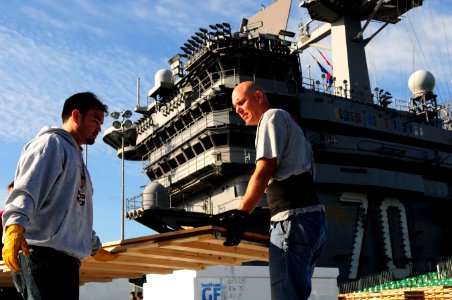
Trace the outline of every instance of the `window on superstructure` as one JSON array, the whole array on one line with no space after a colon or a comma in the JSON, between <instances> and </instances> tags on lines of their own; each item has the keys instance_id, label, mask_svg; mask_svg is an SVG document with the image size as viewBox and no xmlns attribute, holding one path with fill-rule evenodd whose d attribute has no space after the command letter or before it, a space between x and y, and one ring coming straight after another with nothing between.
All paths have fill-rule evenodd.
<instances>
[{"instance_id":1,"label":"window on superstructure","mask_svg":"<svg viewBox=\"0 0 452 300\"><path fill-rule=\"evenodd\" d=\"M197 143L193 145L193 149L196 154L197 155L202 154L200 153L204 152L204 150L200 142Z\"/></svg>"},{"instance_id":2,"label":"window on superstructure","mask_svg":"<svg viewBox=\"0 0 452 300\"><path fill-rule=\"evenodd\" d=\"M161 165L161 170L162 168L163 173L166 173L170 171L171 169L168 163L167 162L163 162Z\"/></svg>"},{"instance_id":3,"label":"window on superstructure","mask_svg":"<svg viewBox=\"0 0 452 300\"><path fill-rule=\"evenodd\" d=\"M222 133L220 134L216 134L212 135L213 143L217 146L227 145L227 135L226 133Z\"/></svg>"},{"instance_id":4,"label":"window on superstructure","mask_svg":"<svg viewBox=\"0 0 452 300\"><path fill-rule=\"evenodd\" d=\"M154 139L148 139L146 142L146 146L150 151L156 148L156 146L154 142Z\"/></svg>"},{"instance_id":5,"label":"window on superstructure","mask_svg":"<svg viewBox=\"0 0 452 300\"><path fill-rule=\"evenodd\" d=\"M230 137L230 144L234 146L249 147L254 147L254 143L255 137L254 135L246 134L248 133L231 132Z\"/></svg>"},{"instance_id":6,"label":"window on superstructure","mask_svg":"<svg viewBox=\"0 0 452 300\"><path fill-rule=\"evenodd\" d=\"M189 145L188 147L183 149L183 151L189 161L191 159L194 157L195 157L195 153L194 153L192 148Z\"/></svg>"},{"instance_id":7,"label":"window on superstructure","mask_svg":"<svg viewBox=\"0 0 452 300\"><path fill-rule=\"evenodd\" d=\"M206 150L211 148L213 147L213 143L211 138L210 135L208 135L201 138L201 141L203 145Z\"/></svg>"},{"instance_id":8,"label":"window on superstructure","mask_svg":"<svg viewBox=\"0 0 452 300\"><path fill-rule=\"evenodd\" d=\"M199 107L197 107L191 111L191 113L193 117L194 121L195 120L199 119L202 114L200 110L199 111Z\"/></svg>"},{"instance_id":9,"label":"window on superstructure","mask_svg":"<svg viewBox=\"0 0 452 300\"><path fill-rule=\"evenodd\" d=\"M200 109L202 114L204 114L208 113L212 111L212 107L211 106L210 101L207 101L200 103Z\"/></svg>"},{"instance_id":10,"label":"window on superstructure","mask_svg":"<svg viewBox=\"0 0 452 300\"><path fill-rule=\"evenodd\" d=\"M226 94L219 95L209 101L212 106L214 111L215 110L222 110L230 108L232 106L230 98L230 93Z\"/></svg>"},{"instance_id":11,"label":"window on superstructure","mask_svg":"<svg viewBox=\"0 0 452 300\"><path fill-rule=\"evenodd\" d=\"M163 173L161 169L162 168L157 168L153 170L152 170L155 175L156 179L157 178L163 175Z\"/></svg>"},{"instance_id":12,"label":"window on superstructure","mask_svg":"<svg viewBox=\"0 0 452 300\"><path fill-rule=\"evenodd\" d=\"M168 126L167 129L167 133L169 137L170 137L174 136L176 132L176 127L175 129L174 124L172 124Z\"/></svg>"},{"instance_id":13,"label":"window on superstructure","mask_svg":"<svg viewBox=\"0 0 452 300\"><path fill-rule=\"evenodd\" d=\"M214 83L218 81L221 77L221 73L220 73L216 71L216 72L211 73L212 84L213 83Z\"/></svg>"},{"instance_id":14,"label":"window on superstructure","mask_svg":"<svg viewBox=\"0 0 452 300\"><path fill-rule=\"evenodd\" d=\"M185 126L189 126L190 123L192 123L192 119L190 114L184 114L181 119L181 120L184 125Z\"/></svg>"},{"instance_id":15,"label":"window on superstructure","mask_svg":"<svg viewBox=\"0 0 452 300\"><path fill-rule=\"evenodd\" d=\"M184 125L182 121L183 120L179 118L179 119L176 120L174 124L174 128L175 127L177 131L182 131L180 130L184 129Z\"/></svg>"},{"instance_id":16,"label":"window on superstructure","mask_svg":"<svg viewBox=\"0 0 452 300\"><path fill-rule=\"evenodd\" d=\"M176 156L176 160L178 161L179 165L180 165L186 162L186 158L185 157L183 154L184 153L181 153Z\"/></svg>"},{"instance_id":17,"label":"window on superstructure","mask_svg":"<svg viewBox=\"0 0 452 300\"><path fill-rule=\"evenodd\" d=\"M175 158L173 158L169 160L168 163L170 165L171 169L174 169L178 167L178 164Z\"/></svg>"}]
</instances>

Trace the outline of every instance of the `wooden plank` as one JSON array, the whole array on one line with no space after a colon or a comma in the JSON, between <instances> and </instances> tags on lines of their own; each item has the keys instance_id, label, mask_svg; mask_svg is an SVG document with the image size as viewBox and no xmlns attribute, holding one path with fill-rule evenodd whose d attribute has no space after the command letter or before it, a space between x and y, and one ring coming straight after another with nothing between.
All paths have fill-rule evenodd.
<instances>
[{"instance_id":1,"label":"wooden plank","mask_svg":"<svg viewBox=\"0 0 452 300\"><path fill-rule=\"evenodd\" d=\"M198 253L215 254L219 256L228 256L243 260L255 260L268 261L268 252L245 249L238 247L225 247L222 245L218 245L211 243L201 242L197 242L175 243L170 241L166 242L159 243L159 247L165 249L180 250L194 252Z\"/></svg>"},{"instance_id":2,"label":"wooden plank","mask_svg":"<svg viewBox=\"0 0 452 300\"><path fill-rule=\"evenodd\" d=\"M156 267L162 268L179 269L196 270L200 270L204 268L204 265L201 263L194 263L179 261L172 261L170 264L167 259L153 258L146 255L136 255L140 253L133 253L134 255L127 251L127 255L120 254L117 259L116 259L110 264L121 265L132 265ZM89 261L95 262L95 260L90 257Z\"/></svg>"},{"instance_id":3,"label":"wooden plank","mask_svg":"<svg viewBox=\"0 0 452 300\"><path fill-rule=\"evenodd\" d=\"M8 287L10 288L15 287L12 281L13 280L8 280L10 281L0 281L0 286L3 288L8 288Z\"/></svg>"},{"instance_id":4,"label":"wooden plank","mask_svg":"<svg viewBox=\"0 0 452 300\"><path fill-rule=\"evenodd\" d=\"M193 262L199 263L201 260L204 265L236 265L240 264L242 260L237 259L232 257L226 257L212 254L208 253L204 253L185 251L176 250L170 249L160 249L156 248L156 249L141 250L140 252L148 255L152 257L161 258L172 260L182 261Z\"/></svg>"},{"instance_id":5,"label":"wooden plank","mask_svg":"<svg viewBox=\"0 0 452 300\"><path fill-rule=\"evenodd\" d=\"M81 285L85 284L83 283L94 282L98 282L105 283L110 282L115 278L107 277L89 276L81 276L80 279Z\"/></svg>"},{"instance_id":6,"label":"wooden plank","mask_svg":"<svg viewBox=\"0 0 452 300\"><path fill-rule=\"evenodd\" d=\"M264 244L260 242L256 242L250 241L244 240L246 241L242 241L237 247L245 249L252 249L257 250L264 251L268 252L268 245ZM219 237L221 238L214 239L207 241L210 243L214 243L218 245L223 245L224 241L227 240L223 237Z\"/></svg>"},{"instance_id":7,"label":"wooden plank","mask_svg":"<svg viewBox=\"0 0 452 300\"><path fill-rule=\"evenodd\" d=\"M86 269L84 268L80 270L80 276L88 276L92 277L95 276L100 277L104 277L106 278L111 277L114 272L108 271L109 270L103 271L105 270L93 272L92 270ZM122 275L120 276L127 276L123 278L140 278L144 275L142 273L138 272L124 272L117 273Z\"/></svg>"},{"instance_id":8,"label":"wooden plank","mask_svg":"<svg viewBox=\"0 0 452 300\"><path fill-rule=\"evenodd\" d=\"M107 262L101 263L103 262L94 262L84 261L82 268L88 272L86 273L93 273L92 270L99 270L109 272L115 272L117 273L126 271L129 272L136 272L144 274L170 274L174 271L172 269L153 267L144 266L128 265L118 265L113 263Z\"/></svg>"}]
</instances>

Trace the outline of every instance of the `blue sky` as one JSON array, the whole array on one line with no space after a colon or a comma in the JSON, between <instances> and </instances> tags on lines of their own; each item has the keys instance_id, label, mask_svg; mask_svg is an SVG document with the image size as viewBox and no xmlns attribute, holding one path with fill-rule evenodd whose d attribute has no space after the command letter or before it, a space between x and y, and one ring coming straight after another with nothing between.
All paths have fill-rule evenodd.
<instances>
[{"instance_id":1,"label":"blue sky","mask_svg":"<svg viewBox=\"0 0 452 300\"><path fill-rule=\"evenodd\" d=\"M236 1L202 0L179 1L175 0L101 1L73 0L61 1L39 0L2 0L0 7L0 209L4 204L7 184L12 180L22 147L44 126L61 125L60 114L64 100L74 93L88 90L97 94L112 110L133 109L136 103L136 81L138 76L142 80L140 97L144 102L147 92L154 86L154 75L159 69L169 68L167 61L180 50L180 46L201 27L220 22L231 22L233 31L237 31L242 18L252 16L260 10L262 5L269 6L272 0L259 1L249 0ZM371 83L387 90L399 99L407 100L410 96L407 81L410 74L419 69L428 69L436 76L439 103L451 101L452 69L451 64L452 38L452 0L425 0L423 6L408 13L399 24L386 27L367 48L369 68ZM104 143L100 136L95 145L89 147L88 166L93 179L95 191L95 228L103 242L120 240L121 200L121 160L117 158L116 152ZM126 197L136 196L149 181L141 171L141 162L125 162ZM308 13L298 7L298 1L293 1L288 30L295 31L300 20L308 21ZM136 222L125 220L125 238L153 234L150 230ZM302 68L311 65L315 77L320 75L310 56L301 55ZM114 120L106 118L103 130L108 128ZM136 120L141 116L135 113L132 120ZM330 58L331 54L324 50L325 55ZM373 24L369 32L376 28Z\"/></svg>"}]
</instances>

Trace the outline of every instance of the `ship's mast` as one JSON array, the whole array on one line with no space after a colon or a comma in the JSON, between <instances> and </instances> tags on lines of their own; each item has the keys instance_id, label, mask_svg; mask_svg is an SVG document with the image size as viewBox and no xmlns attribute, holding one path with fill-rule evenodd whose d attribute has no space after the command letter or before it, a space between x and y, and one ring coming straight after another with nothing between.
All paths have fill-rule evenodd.
<instances>
[{"instance_id":1,"label":"ship's mast","mask_svg":"<svg viewBox=\"0 0 452 300\"><path fill-rule=\"evenodd\" d=\"M332 57L334 73L336 84L343 87L345 95L351 98L357 98L372 101L370 90L370 84L366 58L364 44L363 40L354 41L354 37L361 31L361 25L359 20L354 19L344 16L331 24L331 30L332 52Z\"/></svg>"},{"instance_id":2,"label":"ship's mast","mask_svg":"<svg viewBox=\"0 0 452 300\"><path fill-rule=\"evenodd\" d=\"M365 46L375 34L369 38L363 39L363 33L370 21L373 20L382 22L382 26L378 32L389 23L395 24L400 20L400 16L407 11L422 4L422 0L414 0L410 1L400 0L366 0L344 1L322 0L301 0L300 6L308 9L311 19L327 23L311 34L309 32L301 37L297 44L297 50L301 52L312 44L331 34L332 57L335 81L335 86L340 88L345 91L344 95L351 99L360 99L372 102L372 97L370 89L370 85L365 52ZM364 27L360 24L365 20Z\"/></svg>"}]
</instances>

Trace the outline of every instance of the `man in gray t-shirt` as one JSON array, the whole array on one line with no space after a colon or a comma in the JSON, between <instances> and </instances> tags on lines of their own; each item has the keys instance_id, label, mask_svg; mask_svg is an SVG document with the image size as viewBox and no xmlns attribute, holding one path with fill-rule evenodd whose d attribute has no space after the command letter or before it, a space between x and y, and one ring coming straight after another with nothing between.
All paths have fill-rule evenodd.
<instances>
[{"instance_id":1,"label":"man in gray t-shirt","mask_svg":"<svg viewBox=\"0 0 452 300\"><path fill-rule=\"evenodd\" d=\"M256 143L256 168L250 179L246 192L236 211L224 222L227 232L226 246L234 246L239 244L248 218L266 191L271 215L271 231L269 255L269 263L272 299L307 299L311 292L311 280L315 265L325 245L327 233L327 226L323 207L320 203L314 188L313 177L314 162L311 147L302 130L287 111L271 108L263 89L255 83L249 81L239 84L232 93L232 104L236 111L247 125L257 125Z\"/></svg>"}]
</instances>

